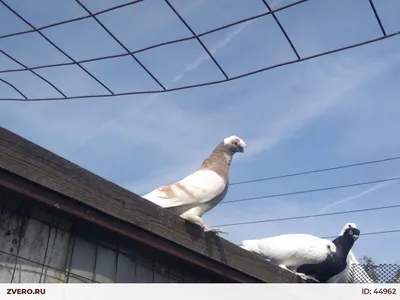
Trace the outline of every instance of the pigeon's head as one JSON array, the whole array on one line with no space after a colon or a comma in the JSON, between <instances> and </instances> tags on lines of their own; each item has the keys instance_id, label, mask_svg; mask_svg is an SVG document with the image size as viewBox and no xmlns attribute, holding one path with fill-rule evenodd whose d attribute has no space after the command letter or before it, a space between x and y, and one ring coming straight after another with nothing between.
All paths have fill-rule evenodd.
<instances>
[{"instance_id":1,"label":"pigeon's head","mask_svg":"<svg viewBox=\"0 0 400 300\"><path fill-rule=\"evenodd\" d=\"M326 244L327 250L328 255L333 256L336 252L336 246L332 241L326 240Z\"/></svg>"},{"instance_id":2,"label":"pigeon's head","mask_svg":"<svg viewBox=\"0 0 400 300\"><path fill-rule=\"evenodd\" d=\"M356 224L354 223L346 223L344 227L342 229L339 235L344 235L345 231L350 228L357 228Z\"/></svg>"},{"instance_id":3,"label":"pigeon's head","mask_svg":"<svg viewBox=\"0 0 400 300\"><path fill-rule=\"evenodd\" d=\"M228 148L229 149L231 153L242 152L240 153L244 152L244 148L248 147L247 146L245 142L240 138L236 136L232 136L225 138L223 141L224 146Z\"/></svg>"},{"instance_id":4,"label":"pigeon's head","mask_svg":"<svg viewBox=\"0 0 400 300\"><path fill-rule=\"evenodd\" d=\"M347 236L352 238L355 242L357 240L360 234L360 230L356 227L354 223L348 223L348 227L344 230L343 236Z\"/></svg>"}]
</instances>

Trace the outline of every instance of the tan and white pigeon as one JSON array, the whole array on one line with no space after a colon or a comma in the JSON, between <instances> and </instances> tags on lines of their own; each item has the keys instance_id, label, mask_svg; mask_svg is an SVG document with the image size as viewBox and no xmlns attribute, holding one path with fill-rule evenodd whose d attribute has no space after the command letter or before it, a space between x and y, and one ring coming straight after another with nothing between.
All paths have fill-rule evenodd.
<instances>
[{"instance_id":1,"label":"tan and white pigeon","mask_svg":"<svg viewBox=\"0 0 400 300\"><path fill-rule=\"evenodd\" d=\"M231 136L224 139L203 162L199 169L193 173L173 184L162 186L141 197L150 201L179 215L183 218L200 226L206 231L211 231L217 233L226 233L218 229L204 224L202 218L203 214L209 211L222 201L226 195L228 190L228 182L229 168L234 154L238 152L243 152L247 146L243 140L236 136Z\"/></svg>"}]
</instances>

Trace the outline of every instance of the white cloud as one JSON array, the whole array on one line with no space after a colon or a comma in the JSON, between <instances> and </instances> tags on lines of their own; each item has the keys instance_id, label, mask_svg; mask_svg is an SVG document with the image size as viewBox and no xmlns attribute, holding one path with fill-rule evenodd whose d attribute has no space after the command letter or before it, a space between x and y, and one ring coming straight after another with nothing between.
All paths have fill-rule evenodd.
<instances>
[{"instance_id":1,"label":"white cloud","mask_svg":"<svg viewBox=\"0 0 400 300\"><path fill-rule=\"evenodd\" d=\"M361 192L355 194L336 201L326 206L321 210L316 213L316 214L320 214L324 213L328 211L332 208L341 204L347 203L351 201L359 199L366 196L367 195L385 188L396 182L394 181L386 181L388 182L383 182L375 185Z\"/></svg>"}]
</instances>

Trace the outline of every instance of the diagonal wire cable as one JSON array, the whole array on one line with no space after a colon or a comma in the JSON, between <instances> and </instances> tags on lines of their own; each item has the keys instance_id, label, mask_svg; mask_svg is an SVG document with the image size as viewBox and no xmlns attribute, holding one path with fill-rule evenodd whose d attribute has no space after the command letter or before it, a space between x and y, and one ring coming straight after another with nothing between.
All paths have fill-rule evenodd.
<instances>
[{"instance_id":1,"label":"diagonal wire cable","mask_svg":"<svg viewBox=\"0 0 400 300\"><path fill-rule=\"evenodd\" d=\"M108 95L110 96L115 94L103 83L78 63L70 56L64 51L55 44L40 31L23 17L11 7L6 3L5 4L4 0L0 0L0 4L1 3L10 11L21 20L26 24L29 26L42 37L65 56L76 64L81 69L104 88L112 95ZM63 99L68 99L66 98L60 98Z\"/></svg>"},{"instance_id":2,"label":"diagonal wire cable","mask_svg":"<svg viewBox=\"0 0 400 300\"><path fill-rule=\"evenodd\" d=\"M74 22L86 19L90 17L89 15L85 15L85 16L74 18L50 24L40 27L38 27L35 29L26 30L7 34L3 35L0 36L0 39L16 36L25 34L32 33L46 29ZM135 0L119 5L115 6L93 13L93 16L101 15L102 14L118 9L135 4L141 2L145 1L143 0Z\"/></svg>"},{"instance_id":3,"label":"diagonal wire cable","mask_svg":"<svg viewBox=\"0 0 400 300\"><path fill-rule=\"evenodd\" d=\"M52 87L54 89L65 98L67 97L64 93L53 84L42 76L34 71L35 70L30 69L24 64L13 57L4 51L0 49L0 53L1 53L7 57L11 60L23 67L26 71L30 72Z\"/></svg>"},{"instance_id":4,"label":"diagonal wire cable","mask_svg":"<svg viewBox=\"0 0 400 300\"><path fill-rule=\"evenodd\" d=\"M375 235L396 233L400 233L400 229L395 229L391 230L379 231L372 232L360 233L360 235L365 236ZM329 239L336 238L337 236L337 235L335 236L328 236L322 237L320 238Z\"/></svg>"},{"instance_id":5,"label":"diagonal wire cable","mask_svg":"<svg viewBox=\"0 0 400 300\"><path fill-rule=\"evenodd\" d=\"M398 205L383 206L368 208L359 209L353 210L341 211L328 213L314 214L299 216L287 217L281 218L269 219L250 221L230 223L214 225L213 226L219 227L238 226L254 224L266 223L279 222L293 220L297 220L311 218L325 217L329 216L349 214L364 212L371 211L383 210L387 209L400 208L400 204L396 204Z\"/></svg>"},{"instance_id":6,"label":"diagonal wire cable","mask_svg":"<svg viewBox=\"0 0 400 300\"><path fill-rule=\"evenodd\" d=\"M270 13L271 11L272 16L274 19L276 23L285 37L287 41L290 45L298 60L299 58L300 60L300 54L299 56L298 52L293 43L280 22L275 14L272 10L270 6L267 2L266 0L262 0L262 1L267 8Z\"/></svg>"},{"instance_id":7,"label":"diagonal wire cable","mask_svg":"<svg viewBox=\"0 0 400 300\"><path fill-rule=\"evenodd\" d=\"M204 32L196 35L160 43L156 44L132 51L128 53L124 53L112 55L93 58L78 61L43 65L30 68L35 69L50 67L54 67L72 65L76 63L84 63L107 59L127 56L132 54L136 54L160 47L176 43L178 43L194 39L197 37L199 38L224 29L257 19L285 9L310 1L311 0L301 0L285 6L275 9L270 12L266 12L225 25ZM69 20L37 28L38 32L39 31L52 27L61 25L69 22ZM11 34L3 36L0 36L0 39L11 36L16 35L34 32L37 30L31 30L18 33ZM12 69L8 70L1 70L0 73L20 71L24 71L24 69ZM87 16L75 19L72 19L72 21L77 21L91 17L88 14ZM101 13L110 11L112 8L98 13L94 13L93 16L97 16ZM141 1L135 1L127 3L131 5Z\"/></svg>"},{"instance_id":8,"label":"diagonal wire cable","mask_svg":"<svg viewBox=\"0 0 400 300\"><path fill-rule=\"evenodd\" d=\"M370 5L372 9L376 19L382 32L383 36L386 36L386 32L384 27L379 16L374 4L373 0L369 0Z\"/></svg>"},{"instance_id":9,"label":"diagonal wire cable","mask_svg":"<svg viewBox=\"0 0 400 300\"><path fill-rule=\"evenodd\" d=\"M344 165L326 168L312 170L286 174L282 175L273 176L241 181L230 183L230 185L236 185L252 183L272 180L285 178L305 175L317 173L337 170L356 167L361 166L380 163L392 161L400 159L400 156L396 156L394 157L386 158L377 160L365 161L363 162Z\"/></svg>"},{"instance_id":10,"label":"diagonal wire cable","mask_svg":"<svg viewBox=\"0 0 400 300\"><path fill-rule=\"evenodd\" d=\"M311 189L291 192L267 195L254 197L244 198L226 201L223 201L219 204L225 204L241 202L258 200L263 199L280 197L285 196L290 196L294 195L311 193L330 190L340 189L358 186L367 185L386 182L396 181L400 180L400 177L395 177L393 178L385 179L372 181L355 183L343 185L338 185L334 186L315 189Z\"/></svg>"},{"instance_id":11,"label":"diagonal wire cable","mask_svg":"<svg viewBox=\"0 0 400 300\"><path fill-rule=\"evenodd\" d=\"M135 95L146 94L152 94L165 93L189 89L214 85L226 82L233 81L250 76L269 70L302 62L324 56L359 47L390 38L400 35L400 30L387 35L372 39L362 42L350 45L305 57L265 67L252 71L235 76L231 77L228 79L212 81L173 88L168 89L159 91L160 90L151 90L119 93L109 94L99 94L81 95L64 98L51 97L45 98L32 98L23 101L54 101L65 100L80 99L103 98L119 96ZM15 98L0 98L0 101L22 101L21 99Z\"/></svg>"},{"instance_id":12,"label":"diagonal wire cable","mask_svg":"<svg viewBox=\"0 0 400 300\"><path fill-rule=\"evenodd\" d=\"M162 84L144 65L134 54L130 53L130 50L113 34L111 32L90 10L83 4L82 4L80 0L75 0L90 16L120 45L141 67L164 91L166 89Z\"/></svg>"},{"instance_id":13,"label":"diagonal wire cable","mask_svg":"<svg viewBox=\"0 0 400 300\"><path fill-rule=\"evenodd\" d=\"M1 78L0 77L0 81L9 86L13 89L18 93L26 100L28 99L21 91L12 84L5 80ZM20 100L23 101L25 100Z\"/></svg>"},{"instance_id":14,"label":"diagonal wire cable","mask_svg":"<svg viewBox=\"0 0 400 300\"><path fill-rule=\"evenodd\" d=\"M223 75L224 75L225 79L229 79L228 75L226 73L217 61L213 56L209 50L204 44L200 38L198 37L194 31L185 20L178 12L174 7L174 6L170 4L169 0L164 0L169 7L181 21L185 26L192 34L195 39L199 42L202 47L206 52L211 59L218 68Z\"/></svg>"}]
</instances>

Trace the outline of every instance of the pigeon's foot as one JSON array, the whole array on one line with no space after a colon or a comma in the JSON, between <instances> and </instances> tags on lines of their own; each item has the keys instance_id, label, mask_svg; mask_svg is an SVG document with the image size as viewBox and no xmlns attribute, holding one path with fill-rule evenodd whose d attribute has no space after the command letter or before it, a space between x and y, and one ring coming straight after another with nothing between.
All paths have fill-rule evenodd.
<instances>
[{"instance_id":1,"label":"pigeon's foot","mask_svg":"<svg viewBox=\"0 0 400 300\"><path fill-rule=\"evenodd\" d=\"M304 280L306 281L308 280L317 281L314 277L307 275L303 273L293 272Z\"/></svg>"},{"instance_id":2,"label":"pigeon's foot","mask_svg":"<svg viewBox=\"0 0 400 300\"><path fill-rule=\"evenodd\" d=\"M288 271L297 275L303 279L305 281L309 280L314 281L319 281L314 278L314 277L307 275L303 273L296 272L292 270L291 270L284 265L285 264L280 264L279 267L280 267L287 270Z\"/></svg>"},{"instance_id":3,"label":"pigeon's foot","mask_svg":"<svg viewBox=\"0 0 400 300\"><path fill-rule=\"evenodd\" d=\"M203 228L204 228L204 224L201 218L195 215L186 214L182 214L181 217L186 220L194 224L196 224Z\"/></svg>"},{"instance_id":4,"label":"pigeon's foot","mask_svg":"<svg viewBox=\"0 0 400 300\"><path fill-rule=\"evenodd\" d=\"M217 228L212 227L208 225L205 225L202 220L201 217L194 215L186 214L182 214L181 217L188 221L198 225L202 228L203 228L205 232L212 232L216 234L229 234Z\"/></svg>"},{"instance_id":5,"label":"pigeon's foot","mask_svg":"<svg viewBox=\"0 0 400 300\"><path fill-rule=\"evenodd\" d=\"M221 230L217 228L212 227L208 225L205 225L204 227L204 231L206 232L210 232L210 231L215 233L216 234L228 234L228 233Z\"/></svg>"},{"instance_id":6,"label":"pigeon's foot","mask_svg":"<svg viewBox=\"0 0 400 300\"><path fill-rule=\"evenodd\" d=\"M281 264L278 266L289 271L292 271L290 270L283 264Z\"/></svg>"}]
</instances>

